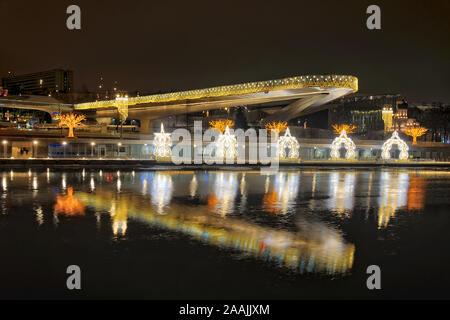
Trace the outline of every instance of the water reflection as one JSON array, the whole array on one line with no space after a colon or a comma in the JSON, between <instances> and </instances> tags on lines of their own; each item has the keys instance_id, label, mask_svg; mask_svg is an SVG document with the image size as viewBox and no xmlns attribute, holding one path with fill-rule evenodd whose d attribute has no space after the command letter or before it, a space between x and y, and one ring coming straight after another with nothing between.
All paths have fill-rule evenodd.
<instances>
[{"instance_id":1,"label":"water reflection","mask_svg":"<svg viewBox=\"0 0 450 320\"><path fill-rule=\"evenodd\" d=\"M84 215L85 209L84 205L83 205L73 193L73 188L68 186L67 191L67 195L63 196L57 195L56 199L56 203L54 206L54 210L55 214L61 214L71 216Z\"/></svg>"},{"instance_id":2,"label":"water reflection","mask_svg":"<svg viewBox=\"0 0 450 320\"><path fill-rule=\"evenodd\" d=\"M329 183L329 195L328 206L329 210L341 216L349 216L353 210L354 206L354 198L355 176L354 172L334 172L330 174Z\"/></svg>"},{"instance_id":3,"label":"water reflection","mask_svg":"<svg viewBox=\"0 0 450 320\"><path fill-rule=\"evenodd\" d=\"M208 194L207 199L207 203L210 211L219 215L224 216L234 211L234 206L238 188L238 184L237 173L231 172L221 172L214 174L214 183L212 193Z\"/></svg>"},{"instance_id":4,"label":"water reflection","mask_svg":"<svg viewBox=\"0 0 450 320\"><path fill-rule=\"evenodd\" d=\"M378 228L383 228L387 226L391 218L394 217L397 210L407 205L407 195L409 175L403 172L397 173L393 173L385 171L381 173L380 185L380 194L378 214Z\"/></svg>"},{"instance_id":5,"label":"water reflection","mask_svg":"<svg viewBox=\"0 0 450 320\"><path fill-rule=\"evenodd\" d=\"M267 185L267 182L271 180L266 180L266 193L263 198L263 203L265 211L270 213L277 214L281 214L285 215L288 211L293 209L295 206L295 200L298 194L299 182L300 176L298 172L292 172L288 173L282 172L278 172L274 177L273 181L274 181L270 192L267 191L270 190L270 181Z\"/></svg>"},{"instance_id":6,"label":"water reflection","mask_svg":"<svg viewBox=\"0 0 450 320\"><path fill-rule=\"evenodd\" d=\"M340 222L350 220L356 224L361 223L360 215L369 216L373 211L377 218L370 220L375 230L399 223L393 217L409 211L413 213L424 212L428 201L433 202L442 195L425 191L432 186L436 186L436 181L447 184L448 172L405 170L350 170L320 171L316 170L283 172L270 176L264 176L257 172L189 172L185 171L169 172L112 172L92 171L64 173L53 172L9 171L1 174L1 208L3 215L15 211L10 208L28 208L37 226L51 220L51 214L56 225L61 215L70 216L82 216L75 220L96 224L99 229L107 226L107 236L126 242L134 232L142 232L143 228L133 229L131 223L139 223L186 235L219 248L233 251L245 256L287 267L302 273L347 274L352 268L355 246L346 240L339 229L346 225ZM61 219L62 223L70 223L71 219Z\"/></svg>"},{"instance_id":7,"label":"water reflection","mask_svg":"<svg viewBox=\"0 0 450 320\"><path fill-rule=\"evenodd\" d=\"M125 227L122 231L122 235L126 231L126 221L130 218L166 229L184 233L197 239L219 247L237 250L244 254L294 269L301 273L316 272L331 274L344 274L349 271L353 263L354 245L345 241L340 233L325 224L303 221L300 232L291 232L264 226L233 218L225 218L208 214L207 208L202 207L171 204L166 215L161 215L151 207L145 206L145 200L134 194L117 194L111 190L97 190L95 194L91 193L80 193L79 197L88 206L100 211L106 210L110 212L112 220L114 234L118 233L119 224ZM114 203L113 209L108 207L107 203Z\"/></svg>"}]
</instances>

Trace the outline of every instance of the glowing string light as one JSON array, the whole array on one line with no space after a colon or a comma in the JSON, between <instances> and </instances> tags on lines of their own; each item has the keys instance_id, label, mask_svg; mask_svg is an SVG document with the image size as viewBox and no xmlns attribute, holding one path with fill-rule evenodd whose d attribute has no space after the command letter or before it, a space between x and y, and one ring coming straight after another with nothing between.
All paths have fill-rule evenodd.
<instances>
[{"instance_id":1,"label":"glowing string light","mask_svg":"<svg viewBox=\"0 0 450 320\"><path fill-rule=\"evenodd\" d=\"M227 126L225 130L224 134L219 135L219 137L217 143L217 151L219 158L227 157L225 158L227 159L234 159L237 155L237 145L238 147L237 141L235 136L231 134L229 127Z\"/></svg>"},{"instance_id":2,"label":"glowing string light","mask_svg":"<svg viewBox=\"0 0 450 320\"><path fill-rule=\"evenodd\" d=\"M286 158L294 159L299 157L299 143L296 138L291 136L289 128L287 128L285 133L284 136L280 137L277 142L277 154L279 158L287 159ZM290 149L288 155L286 155L286 148Z\"/></svg>"},{"instance_id":3,"label":"glowing string light","mask_svg":"<svg viewBox=\"0 0 450 320\"><path fill-rule=\"evenodd\" d=\"M405 142L398 136L398 132L394 131L391 138L389 139L383 144L382 149L382 153L381 155L383 160L389 160L391 157L390 151L393 145L397 145L400 151L399 158L401 160L407 160L409 156L408 152L409 148Z\"/></svg>"},{"instance_id":4,"label":"glowing string light","mask_svg":"<svg viewBox=\"0 0 450 320\"><path fill-rule=\"evenodd\" d=\"M339 151L342 144L344 144L344 146L347 151L345 157L347 159L354 159L356 155L356 146L352 140L348 137L345 130L342 130L340 136L334 139L334 140L331 145L331 158L335 160L340 159L340 151Z\"/></svg>"},{"instance_id":5,"label":"glowing string light","mask_svg":"<svg viewBox=\"0 0 450 320\"><path fill-rule=\"evenodd\" d=\"M161 132L159 133L155 133L154 143L155 147L154 153L156 157L170 157L171 155L171 149L172 143L171 138L169 133L165 133L163 123L161 123Z\"/></svg>"}]
</instances>

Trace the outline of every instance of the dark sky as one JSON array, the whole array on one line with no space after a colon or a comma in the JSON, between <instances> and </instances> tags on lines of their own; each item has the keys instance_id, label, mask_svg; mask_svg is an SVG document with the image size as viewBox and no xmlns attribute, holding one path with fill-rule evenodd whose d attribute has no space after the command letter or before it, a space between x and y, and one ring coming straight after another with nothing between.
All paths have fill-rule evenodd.
<instances>
[{"instance_id":1,"label":"dark sky","mask_svg":"<svg viewBox=\"0 0 450 320\"><path fill-rule=\"evenodd\" d=\"M115 79L121 89L145 92L165 91L200 88L251 81L274 79L295 75L334 73L356 75L360 80L360 93L401 93L413 101L435 101L450 102L450 0L415 1L411 0L367 1L363 0L257 1L207 1L97 0L81 1L69 0L0 0L1 45L0 50L0 75L4 76L10 70L18 74L54 68L69 68L75 71L75 87L79 90L84 83L90 90L94 90L100 76L104 77L105 84L111 87ZM371 31L366 28L366 7L371 4L379 4L382 14L382 31ZM81 31L69 31L66 27L66 7L74 3L81 7L82 27Z\"/></svg>"}]
</instances>

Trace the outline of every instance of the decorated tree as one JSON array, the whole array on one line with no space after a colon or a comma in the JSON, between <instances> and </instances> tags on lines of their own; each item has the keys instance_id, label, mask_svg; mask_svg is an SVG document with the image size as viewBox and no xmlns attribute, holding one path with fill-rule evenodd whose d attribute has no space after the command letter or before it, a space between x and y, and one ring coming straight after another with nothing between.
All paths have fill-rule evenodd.
<instances>
[{"instance_id":1,"label":"decorated tree","mask_svg":"<svg viewBox=\"0 0 450 320\"><path fill-rule=\"evenodd\" d=\"M65 114L60 116L59 125L59 127L64 127L64 126L69 128L69 132L68 137L70 138L74 138L74 128L78 127L83 126L82 122L86 119L85 115L81 114L77 114L72 113L68 114Z\"/></svg>"},{"instance_id":2,"label":"decorated tree","mask_svg":"<svg viewBox=\"0 0 450 320\"><path fill-rule=\"evenodd\" d=\"M210 129L215 129L219 130L222 135L224 131L225 131L227 127L230 128L231 128L235 125L234 121L230 120L213 120L209 122L210 126Z\"/></svg>"},{"instance_id":3,"label":"decorated tree","mask_svg":"<svg viewBox=\"0 0 450 320\"><path fill-rule=\"evenodd\" d=\"M419 137L425 134L428 130L427 128L421 127L412 127L408 128L403 130L403 131L405 134L413 137L413 145L416 145L417 143L417 137Z\"/></svg>"},{"instance_id":4,"label":"decorated tree","mask_svg":"<svg viewBox=\"0 0 450 320\"><path fill-rule=\"evenodd\" d=\"M352 125L344 124L338 125L340 124L336 124L332 125L332 127L334 129L334 133L340 135L344 129L346 134L354 134L354 130L356 129L356 126Z\"/></svg>"},{"instance_id":5,"label":"decorated tree","mask_svg":"<svg viewBox=\"0 0 450 320\"><path fill-rule=\"evenodd\" d=\"M267 123L265 126L266 130L269 131L274 131L275 133L275 139L277 142L279 134L285 132L287 128L287 122L283 122L279 121L278 122L274 121L273 122Z\"/></svg>"}]
</instances>

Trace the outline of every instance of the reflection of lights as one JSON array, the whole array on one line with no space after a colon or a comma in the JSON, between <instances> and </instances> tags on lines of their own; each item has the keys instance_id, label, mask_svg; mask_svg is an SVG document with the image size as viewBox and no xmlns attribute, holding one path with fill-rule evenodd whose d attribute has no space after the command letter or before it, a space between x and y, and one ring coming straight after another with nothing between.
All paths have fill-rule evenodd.
<instances>
[{"instance_id":1,"label":"reflection of lights","mask_svg":"<svg viewBox=\"0 0 450 320\"><path fill-rule=\"evenodd\" d=\"M197 177L196 179L196 175L194 172L192 179L190 183L190 195L191 197L195 197L197 190L198 186Z\"/></svg>"},{"instance_id":2,"label":"reflection of lights","mask_svg":"<svg viewBox=\"0 0 450 320\"><path fill-rule=\"evenodd\" d=\"M5 193L7 190L7 180L5 175L3 175L2 180L2 188Z\"/></svg>"},{"instance_id":3,"label":"reflection of lights","mask_svg":"<svg viewBox=\"0 0 450 320\"><path fill-rule=\"evenodd\" d=\"M121 192L121 184L122 186L121 180L119 177L117 180L117 192Z\"/></svg>"},{"instance_id":4,"label":"reflection of lights","mask_svg":"<svg viewBox=\"0 0 450 320\"><path fill-rule=\"evenodd\" d=\"M93 177L91 177L90 182L90 187L91 191L94 191L95 189L95 182Z\"/></svg>"},{"instance_id":5,"label":"reflection of lights","mask_svg":"<svg viewBox=\"0 0 450 320\"><path fill-rule=\"evenodd\" d=\"M57 195L56 203L54 206L54 210L55 214L62 214L71 216L80 215L84 215L85 206L73 195L73 188L69 187L67 190L67 195L63 196Z\"/></svg>"},{"instance_id":6,"label":"reflection of lights","mask_svg":"<svg viewBox=\"0 0 450 320\"><path fill-rule=\"evenodd\" d=\"M391 138L389 139L383 144L382 149L382 153L381 155L383 159L388 160L392 157L391 156L390 152L393 145L396 144L400 150L399 159L402 160L407 160L409 156L408 150L409 150L408 146L407 145L398 135L397 131L394 131Z\"/></svg>"},{"instance_id":7,"label":"reflection of lights","mask_svg":"<svg viewBox=\"0 0 450 320\"><path fill-rule=\"evenodd\" d=\"M215 213L223 216L228 214L232 212L234 208L234 201L237 193L238 187L237 173L228 173L220 172L215 174L215 178L213 191L214 193L209 195L208 198L209 209Z\"/></svg>"},{"instance_id":8,"label":"reflection of lights","mask_svg":"<svg viewBox=\"0 0 450 320\"><path fill-rule=\"evenodd\" d=\"M33 176L33 183L32 181L33 190L37 190L38 188L38 183L36 175L34 178Z\"/></svg>"},{"instance_id":9,"label":"reflection of lights","mask_svg":"<svg viewBox=\"0 0 450 320\"><path fill-rule=\"evenodd\" d=\"M353 210L354 204L354 196L355 174L350 172L344 173L341 179L341 172L332 172L329 177L329 187L330 197L328 201L328 209L341 215L345 213L346 215Z\"/></svg>"},{"instance_id":10,"label":"reflection of lights","mask_svg":"<svg viewBox=\"0 0 450 320\"><path fill-rule=\"evenodd\" d=\"M165 173L161 173L157 172L152 180L151 190L151 194L152 202L156 207L156 212L159 214L165 214L165 207L169 205L172 195L172 182L171 175Z\"/></svg>"},{"instance_id":11,"label":"reflection of lights","mask_svg":"<svg viewBox=\"0 0 450 320\"><path fill-rule=\"evenodd\" d=\"M128 211L126 206L120 199L116 201L114 199L111 203L110 212L112 220L112 224L113 234L116 235L118 234L125 235L127 228L127 221Z\"/></svg>"},{"instance_id":12,"label":"reflection of lights","mask_svg":"<svg viewBox=\"0 0 450 320\"><path fill-rule=\"evenodd\" d=\"M99 176L102 177L103 173L101 169L99 172Z\"/></svg>"},{"instance_id":13,"label":"reflection of lights","mask_svg":"<svg viewBox=\"0 0 450 320\"><path fill-rule=\"evenodd\" d=\"M335 138L331 145L331 158L334 159L340 159L340 149L342 144L344 144L344 146L347 151L345 157L347 159L351 159L355 158L356 154L355 152L356 148L356 146L352 140L348 137L345 130L342 130L342 131L339 137Z\"/></svg>"},{"instance_id":14,"label":"reflection of lights","mask_svg":"<svg viewBox=\"0 0 450 320\"><path fill-rule=\"evenodd\" d=\"M280 213L284 215L295 205L295 200L297 196L298 192L299 180L299 174L295 172L289 173L282 172L278 172L275 178L273 189L272 193L267 193L263 198L263 204L266 211L272 213L278 214Z\"/></svg>"},{"instance_id":15,"label":"reflection of lights","mask_svg":"<svg viewBox=\"0 0 450 320\"><path fill-rule=\"evenodd\" d=\"M37 207L35 211L36 211L36 220L40 226L41 225L44 223L44 218L43 211L41 206Z\"/></svg>"},{"instance_id":16,"label":"reflection of lights","mask_svg":"<svg viewBox=\"0 0 450 320\"><path fill-rule=\"evenodd\" d=\"M409 181L409 186L407 196L407 206L408 210L421 210L424 208L425 198L425 191L427 182L425 178L419 177L411 177Z\"/></svg>"},{"instance_id":17,"label":"reflection of lights","mask_svg":"<svg viewBox=\"0 0 450 320\"><path fill-rule=\"evenodd\" d=\"M285 133L284 136L280 137L277 142L277 153L278 157L282 158L286 158L295 159L299 157L299 153L298 149L300 145L299 144L296 138L291 136L289 128L287 128ZM286 149L290 149L288 155L286 155Z\"/></svg>"},{"instance_id":18,"label":"reflection of lights","mask_svg":"<svg viewBox=\"0 0 450 320\"><path fill-rule=\"evenodd\" d=\"M274 262L281 266L288 267L300 273L324 273L330 275L344 275L352 268L355 249L354 245L345 241L341 234L325 224L303 221L300 227L300 232L283 231L252 223L239 219L218 217L214 215L209 215L203 210L197 206L193 208L185 206L177 207L176 202L168 210L167 215L158 215L150 208L138 204L140 198L131 194L121 194L119 200L114 200L117 196L114 191L102 190L98 192L79 195L86 205L93 206L97 211L112 210L113 230L116 234L120 232L120 227L124 227L123 221L130 217L166 229L184 233L198 240L203 241L215 246L239 250L244 254L266 261ZM113 208L108 207L110 202L115 203Z\"/></svg>"},{"instance_id":19,"label":"reflection of lights","mask_svg":"<svg viewBox=\"0 0 450 320\"><path fill-rule=\"evenodd\" d=\"M383 228L387 226L391 217L394 217L397 210L399 208L406 206L407 202L407 195L409 175L406 173L398 173L382 172L380 184L381 183L379 204L378 219L378 228Z\"/></svg>"},{"instance_id":20,"label":"reflection of lights","mask_svg":"<svg viewBox=\"0 0 450 320\"><path fill-rule=\"evenodd\" d=\"M66 189L66 175L64 172L62 175L62 182L61 182L63 190L64 189Z\"/></svg>"}]
</instances>

